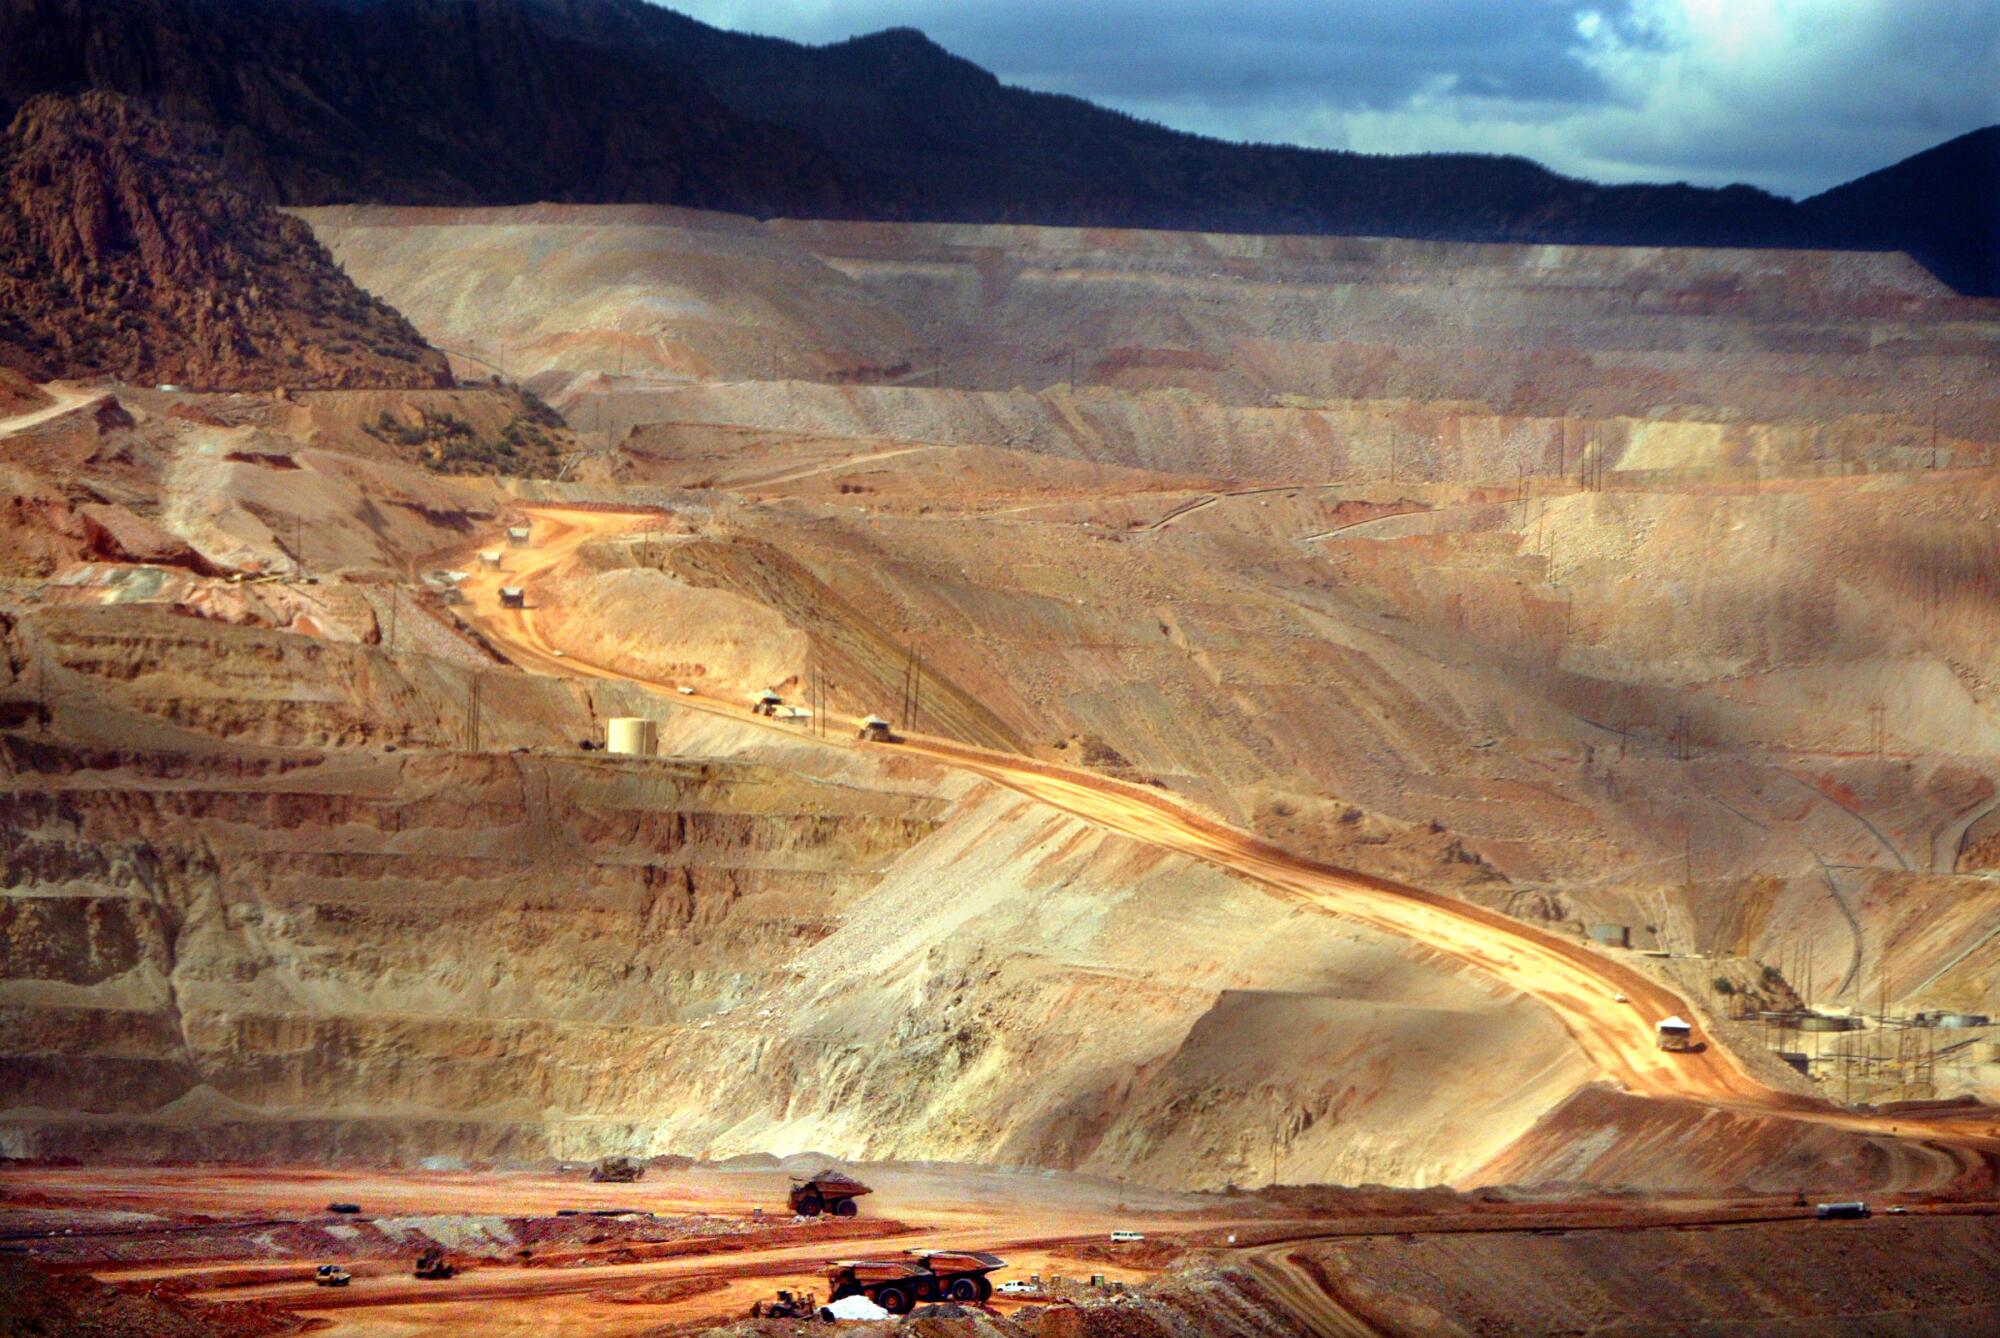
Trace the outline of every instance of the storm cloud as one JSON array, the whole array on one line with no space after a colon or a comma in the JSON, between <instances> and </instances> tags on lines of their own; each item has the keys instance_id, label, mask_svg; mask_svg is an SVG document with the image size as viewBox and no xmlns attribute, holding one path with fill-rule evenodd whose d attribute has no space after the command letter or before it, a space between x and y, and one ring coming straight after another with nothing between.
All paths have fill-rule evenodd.
<instances>
[{"instance_id":1,"label":"storm cloud","mask_svg":"<svg viewBox=\"0 0 2000 1338\"><path fill-rule=\"evenodd\" d=\"M672 7L719 26L819 43L895 26L912 26L1012 83L1081 96L1189 131L1233 139L1396 153L1457 150L1519 153L1571 174L1607 181L1683 180L1712 186L1742 180L1790 195L1809 194L2000 118L2000 0L1090 0L674 0Z\"/></svg>"}]
</instances>

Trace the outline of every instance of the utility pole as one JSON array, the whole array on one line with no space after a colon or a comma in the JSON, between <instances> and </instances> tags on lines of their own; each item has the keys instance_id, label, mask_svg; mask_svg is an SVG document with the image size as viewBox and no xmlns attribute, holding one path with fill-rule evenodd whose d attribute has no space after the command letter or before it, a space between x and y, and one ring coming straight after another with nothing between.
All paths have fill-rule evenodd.
<instances>
[{"instance_id":1,"label":"utility pole","mask_svg":"<svg viewBox=\"0 0 2000 1338\"><path fill-rule=\"evenodd\" d=\"M387 651L390 655L394 654L395 649L397 622L397 614L399 606L399 589L392 583L389 588L390 599L387 646Z\"/></svg>"},{"instance_id":2,"label":"utility pole","mask_svg":"<svg viewBox=\"0 0 2000 1338\"><path fill-rule=\"evenodd\" d=\"M295 524L294 555L296 574L301 578L305 577L306 570L303 558L302 514L295 514Z\"/></svg>"},{"instance_id":3,"label":"utility pole","mask_svg":"<svg viewBox=\"0 0 2000 1338\"><path fill-rule=\"evenodd\" d=\"M481 678L481 674L475 670L470 677L466 718L466 747L469 752L480 751Z\"/></svg>"},{"instance_id":4,"label":"utility pole","mask_svg":"<svg viewBox=\"0 0 2000 1338\"><path fill-rule=\"evenodd\" d=\"M1076 389L1076 371L1077 361L1075 348L1073 344L1068 350L1069 368L1069 390L1073 396Z\"/></svg>"}]
</instances>

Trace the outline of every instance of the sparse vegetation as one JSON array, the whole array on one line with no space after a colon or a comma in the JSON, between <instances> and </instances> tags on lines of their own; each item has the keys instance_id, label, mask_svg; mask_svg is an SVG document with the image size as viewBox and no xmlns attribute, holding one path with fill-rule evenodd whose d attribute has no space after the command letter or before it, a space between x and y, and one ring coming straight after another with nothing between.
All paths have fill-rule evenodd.
<instances>
[{"instance_id":1,"label":"sparse vegetation","mask_svg":"<svg viewBox=\"0 0 2000 1338\"><path fill-rule=\"evenodd\" d=\"M493 437L483 436L472 423L450 411L419 409L415 423L384 410L363 429L374 439L415 451L418 461L442 474L499 474L532 477L550 474L562 452L561 444L541 415L555 416L544 404L538 414L533 407L509 420Z\"/></svg>"}]
</instances>

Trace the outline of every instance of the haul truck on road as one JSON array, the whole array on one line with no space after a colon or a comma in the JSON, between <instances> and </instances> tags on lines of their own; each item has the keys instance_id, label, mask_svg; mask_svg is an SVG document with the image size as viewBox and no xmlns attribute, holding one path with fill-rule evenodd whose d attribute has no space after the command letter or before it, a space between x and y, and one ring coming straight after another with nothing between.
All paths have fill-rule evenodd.
<instances>
[{"instance_id":1,"label":"haul truck on road","mask_svg":"<svg viewBox=\"0 0 2000 1338\"><path fill-rule=\"evenodd\" d=\"M827 1274L830 1285L829 1301L837 1301L848 1296L862 1295L893 1314L906 1314L918 1302L949 1301L963 1303L984 1303L994 1291L988 1275L1006 1263L995 1255L979 1252L913 1252L900 1258L843 1261L832 1266Z\"/></svg>"},{"instance_id":2,"label":"haul truck on road","mask_svg":"<svg viewBox=\"0 0 2000 1338\"><path fill-rule=\"evenodd\" d=\"M830 1169L822 1171L807 1179L794 1181L788 1196L789 1205L795 1214L805 1217L814 1217L825 1211L843 1217L854 1217L858 1211L857 1198L873 1192L869 1187L847 1175Z\"/></svg>"}]
</instances>

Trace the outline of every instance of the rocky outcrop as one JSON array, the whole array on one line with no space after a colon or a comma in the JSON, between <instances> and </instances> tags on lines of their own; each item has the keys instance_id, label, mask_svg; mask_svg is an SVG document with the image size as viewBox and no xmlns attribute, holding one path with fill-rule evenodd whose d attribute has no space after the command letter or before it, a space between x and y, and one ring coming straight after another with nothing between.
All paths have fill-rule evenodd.
<instances>
[{"instance_id":1,"label":"rocky outcrop","mask_svg":"<svg viewBox=\"0 0 2000 1338\"><path fill-rule=\"evenodd\" d=\"M36 380L104 376L207 388L435 386L450 384L446 363L397 312L354 286L303 226L227 185L180 135L111 94L93 93L74 99L40 96L21 109L0 145L0 363Z\"/></svg>"}]
</instances>

